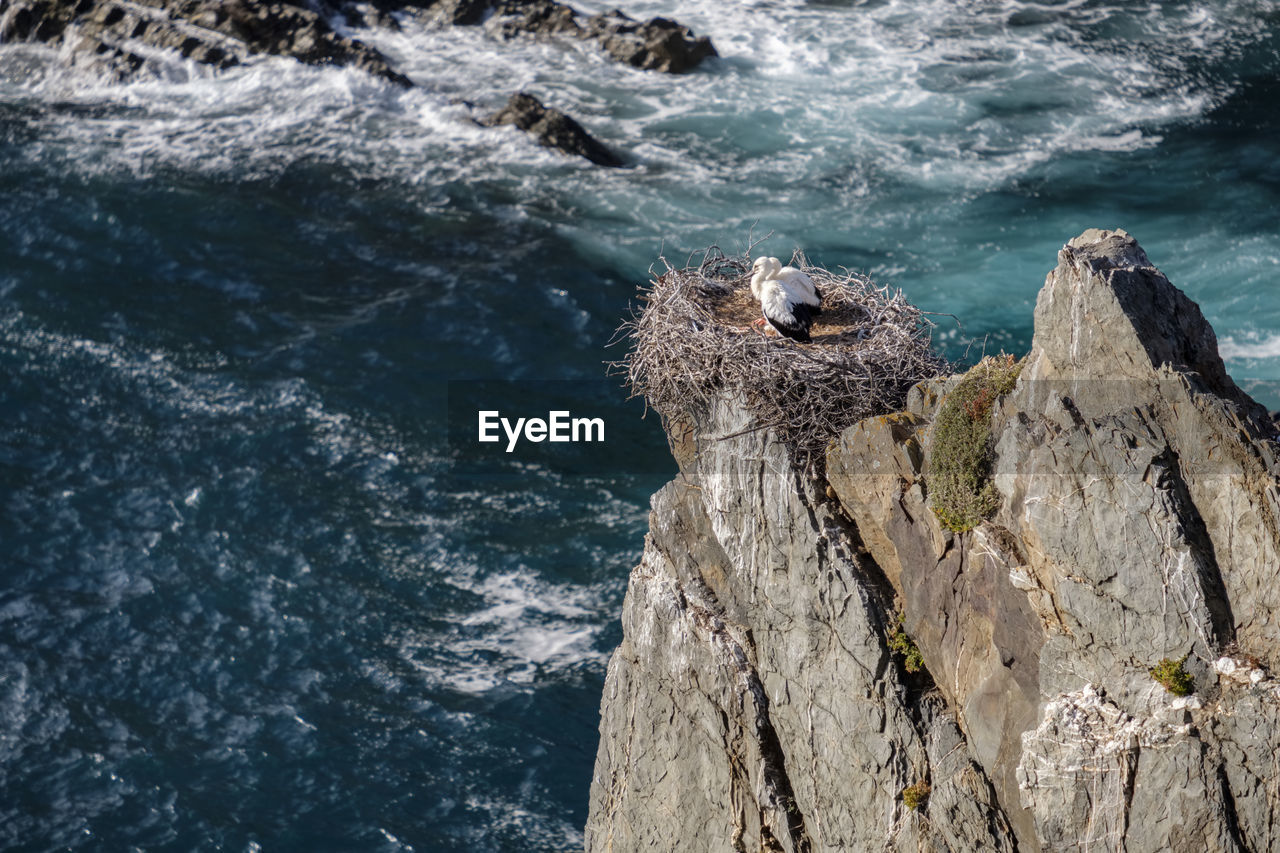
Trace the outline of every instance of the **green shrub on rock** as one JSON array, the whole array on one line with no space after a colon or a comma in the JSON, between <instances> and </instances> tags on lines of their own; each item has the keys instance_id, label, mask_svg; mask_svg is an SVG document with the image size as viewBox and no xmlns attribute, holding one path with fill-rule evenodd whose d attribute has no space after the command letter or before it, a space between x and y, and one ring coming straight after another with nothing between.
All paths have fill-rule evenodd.
<instances>
[{"instance_id":1,"label":"green shrub on rock","mask_svg":"<svg viewBox=\"0 0 1280 853\"><path fill-rule=\"evenodd\" d=\"M901 796L904 804L911 810L916 810L926 802L931 791L931 787L926 781L921 781L903 789Z\"/></svg>"},{"instance_id":2,"label":"green shrub on rock","mask_svg":"<svg viewBox=\"0 0 1280 853\"><path fill-rule=\"evenodd\" d=\"M1023 364L1008 354L986 357L967 373L942 404L933 428L933 445L928 482L931 506L944 528L958 533L973 529L999 507L999 495L990 479L993 456L990 428L992 410L997 399L1013 389Z\"/></svg>"},{"instance_id":3,"label":"green shrub on rock","mask_svg":"<svg viewBox=\"0 0 1280 853\"><path fill-rule=\"evenodd\" d=\"M1184 666L1187 656L1186 656L1176 661L1167 658L1163 659L1154 667L1149 670L1151 676L1171 693L1178 696L1190 695L1194 690L1194 681L1192 676L1185 670Z\"/></svg>"},{"instance_id":4,"label":"green shrub on rock","mask_svg":"<svg viewBox=\"0 0 1280 853\"><path fill-rule=\"evenodd\" d=\"M902 656L905 670L909 673L916 673L924 669L924 662L919 648L906 632L903 625L904 615L900 613L897 617L897 625L890 633L888 637L888 646L891 651Z\"/></svg>"}]
</instances>

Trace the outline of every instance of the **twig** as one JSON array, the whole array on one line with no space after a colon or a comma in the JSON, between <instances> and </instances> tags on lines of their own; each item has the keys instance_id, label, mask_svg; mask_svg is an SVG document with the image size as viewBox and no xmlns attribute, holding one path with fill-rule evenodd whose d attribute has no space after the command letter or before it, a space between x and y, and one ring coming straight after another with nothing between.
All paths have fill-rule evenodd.
<instances>
[{"instance_id":1,"label":"twig","mask_svg":"<svg viewBox=\"0 0 1280 853\"><path fill-rule=\"evenodd\" d=\"M824 313L814 329L815 343L807 345L740 333L739 326L756 308L745 292L749 257L728 257L716 246L711 246L699 266L676 270L670 267L640 291L640 314L633 313L619 331L634 343L630 354L610 368L625 378L633 396L640 396L665 419L705 413L718 393L740 392L756 422L748 431L771 428L807 465L822 455L828 440L861 418L901 409L911 385L944 372L950 366L930 349L931 323L897 291L875 286L867 277L845 271L843 275L812 266L798 249L791 263L807 271L824 295Z\"/></svg>"}]
</instances>

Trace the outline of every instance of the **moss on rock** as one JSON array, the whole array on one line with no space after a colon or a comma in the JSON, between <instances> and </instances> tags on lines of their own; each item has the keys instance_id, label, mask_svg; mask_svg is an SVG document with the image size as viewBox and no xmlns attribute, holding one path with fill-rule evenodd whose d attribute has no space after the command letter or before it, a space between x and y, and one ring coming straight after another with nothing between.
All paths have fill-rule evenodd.
<instances>
[{"instance_id":1,"label":"moss on rock","mask_svg":"<svg viewBox=\"0 0 1280 853\"><path fill-rule=\"evenodd\" d=\"M902 794L903 803L911 810L917 810L926 803L932 787L925 781L920 781L903 789Z\"/></svg>"},{"instance_id":2,"label":"moss on rock","mask_svg":"<svg viewBox=\"0 0 1280 853\"><path fill-rule=\"evenodd\" d=\"M990 479L993 460L991 425L991 414L997 399L1013 389L1023 364L1007 353L984 358L964 376L943 402L933 428L933 448L928 481L931 507L945 529L961 533L974 528L999 507L999 495Z\"/></svg>"},{"instance_id":3,"label":"moss on rock","mask_svg":"<svg viewBox=\"0 0 1280 853\"><path fill-rule=\"evenodd\" d=\"M1167 658L1163 659L1154 667L1149 670L1151 676L1171 693L1178 696L1190 695L1194 690L1194 681L1192 675L1186 671L1184 664L1188 657L1184 657L1176 661Z\"/></svg>"}]
</instances>

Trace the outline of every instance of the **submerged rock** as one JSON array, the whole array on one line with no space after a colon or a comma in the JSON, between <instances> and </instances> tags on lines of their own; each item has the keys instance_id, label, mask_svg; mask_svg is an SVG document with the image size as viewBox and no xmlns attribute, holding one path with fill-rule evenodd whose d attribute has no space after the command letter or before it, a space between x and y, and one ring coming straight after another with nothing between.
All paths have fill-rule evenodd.
<instances>
[{"instance_id":1,"label":"submerged rock","mask_svg":"<svg viewBox=\"0 0 1280 853\"><path fill-rule=\"evenodd\" d=\"M522 92L512 96L505 107L482 121L483 125L490 126L513 125L533 135L542 145L570 154L584 157L597 165L616 167L623 165L623 161L592 136L573 119L559 110L546 107L534 96Z\"/></svg>"},{"instance_id":2,"label":"submerged rock","mask_svg":"<svg viewBox=\"0 0 1280 853\"><path fill-rule=\"evenodd\" d=\"M1280 685L1268 675L1280 662L1280 453L1273 420L1230 381L1200 309L1162 275L1124 231L1089 231L1065 245L1037 301L1033 347L1011 392L992 402L990 476L1000 500L992 517L965 533L944 530L930 506L934 421L954 379L917 385L904 412L867 419L844 431L827 451L825 475L799 471L732 397L672 433L683 479L655 496L647 549L624 602L624 640L608 670L587 834L588 850L631 849L645 839L670 850L687 837L703 848L1029 850L1272 850L1280 841L1274 808L1274 755L1280 747ZM717 657L726 645L697 626L693 600L748 651L747 670L769 699L750 712L731 690L744 675ZM748 737L766 713L796 809L785 821L768 807L764 736ZM887 638L897 627L897 610L928 671L911 678L894 664ZM1196 694L1176 697L1152 678L1152 667L1184 658ZM906 810L896 794L918 781L933 787L920 812ZM930 742L948 722L955 727L943 752Z\"/></svg>"}]
</instances>

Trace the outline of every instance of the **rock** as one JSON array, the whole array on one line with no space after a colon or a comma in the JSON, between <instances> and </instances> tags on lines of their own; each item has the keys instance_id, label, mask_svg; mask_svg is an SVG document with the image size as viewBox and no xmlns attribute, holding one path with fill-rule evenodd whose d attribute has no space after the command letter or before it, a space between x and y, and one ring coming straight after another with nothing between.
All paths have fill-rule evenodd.
<instances>
[{"instance_id":1,"label":"rock","mask_svg":"<svg viewBox=\"0 0 1280 853\"><path fill-rule=\"evenodd\" d=\"M718 55L707 37L695 37L688 28L662 17L639 23L618 11L590 17L584 26L576 9L557 0L378 0L364 5L338 0L257 3L246 0L11 0L0 6L0 41L30 41L70 45L78 59L91 59L123 79L146 67L150 61L141 46L178 50L184 57L221 68L236 64L249 54L262 53L289 56L310 64L335 64L355 67L403 86L412 85L374 48L334 32L327 17L340 14L354 24L399 28L391 13L409 11L446 25L484 25L500 37L568 35L596 40L612 57L640 68L677 73L692 69L705 58Z\"/></svg>"},{"instance_id":2,"label":"rock","mask_svg":"<svg viewBox=\"0 0 1280 853\"><path fill-rule=\"evenodd\" d=\"M1021 757L1020 734L1035 722L1039 705L1039 652L1045 637L1034 605L1011 577L1022 560L1016 543L1002 528L982 528L969 538L945 532L934 520L927 502L924 468L930 448L930 425L949 383L921 386L909 399L909 411L866 420L845 431L828 454L827 476L835 494L854 521L862 541L886 575L901 603L906 631L920 648L929 670L952 708L957 708L976 757L1007 806L1005 813L1022 838L1034 834L1029 817L1019 808L1016 770Z\"/></svg>"},{"instance_id":3,"label":"rock","mask_svg":"<svg viewBox=\"0 0 1280 853\"><path fill-rule=\"evenodd\" d=\"M863 420L828 446L825 477L797 470L769 432L757 429L729 388L712 408L669 421L682 478L655 497L649 541L624 605L624 641L609 669L587 835L588 849L779 849L1264 850L1280 845L1273 756L1280 750L1280 684L1266 675L1280 656L1280 454L1274 421L1230 381L1200 309L1155 268L1132 236L1120 231L1089 231L1065 245L1037 300L1033 345L1013 391L995 401L991 423L998 510L965 534L943 530L929 505L933 421L955 380L939 379L913 388L905 412ZM909 677L889 653L885 638L899 611L928 673ZM1196 692L1175 697L1149 671L1164 659L1183 660ZM920 812L905 811L897 794L918 781L933 787ZM791 790L798 818L788 823L774 807ZM786 785L766 782L766 764L786 776ZM757 683L766 701L745 700ZM776 737L776 761L764 760Z\"/></svg>"},{"instance_id":4,"label":"rock","mask_svg":"<svg viewBox=\"0 0 1280 853\"><path fill-rule=\"evenodd\" d=\"M1194 729L1175 708L1145 719L1132 718L1099 692L1094 685L1086 684L1079 690L1056 697L1046 705L1040 726L1022 737L1024 756L1018 771L1024 804L1034 813L1042 850L1086 849L1144 851L1196 850L1215 851L1240 850L1215 763L1205 760L1206 747Z\"/></svg>"},{"instance_id":5,"label":"rock","mask_svg":"<svg viewBox=\"0 0 1280 853\"><path fill-rule=\"evenodd\" d=\"M510 39L522 34L541 36L564 35L582 36L582 28L579 24L575 10L554 0L500 0L494 7L493 15L488 24L489 29L504 39Z\"/></svg>"},{"instance_id":6,"label":"rock","mask_svg":"<svg viewBox=\"0 0 1280 853\"><path fill-rule=\"evenodd\" d=\"M543 145L566 153L584 157L598 165L613 167L622 166L623 162L606 147L587 133L576 121L559 110L546 107L534 96L522 92L513 95L505 107L482 121L485 126L513 125L532 134Z\"/></svg>"},{"instance_id":7,"label":"rock","mask_svg":"<svg viewBox=\"0 0 1280 853\"><path fill-rule=\"evenodd\" d=\"M0 12L0 42L23 41L53 42L60 39L68 26L79 13L77 4L63 0L33 0L26 2L9 2Z\"/></svg>"},{"instance_id":8,"label":"rock","mask_svg":"<svg viewBox=\"0 0 1280 853\"><path fill-rule=\"evenodd\" d=\"M203 20L214 22L218 30L243 41L252 52L291 56L309 64L334 64L354 67L404 86L412 85L408 79L392 69L380 53L361 42L336 34L322 16L311 10L285 3L259 3L248 0L229 0L216 4L213 10L204 9Z\"/></svg>"},{"instance_id":9,"label":"rock","mask_svg":"<svg viewBox=\"0 0 1280 853\"><path fill-rule=\"evenodd\" d=\"M1234 641L1262 660L1275 653L1275 555L1278 541L1276 445L1269 419L1226 376L1212 331L1195 305L1154 268L1136 241L1124 232L1088 231L1065 246L1037 301L1034 343L1016 388L995 412L995 481L1004 503L992 520L964 535L947 534L936 522L927 503L931 421L946 383L912 394L912 411L862 423L845 432L827 459L831 484L904 601L905 625L954 708L1018 833L1020 845L1057 849L1089 825L1125 849L1161 849L1161 843L1234 850L1231 788L1201 818L1213 836L1143 835L1132 827L1163 826L1177 815L1143 814L1138 807L1161 808L1165 798L1121 800L1115 815L1082 809L1098 777L1065 775L1051 796L1026 780L1031 745L1018 732L1050 697L1076 695L1089 683L1106 695L1106 706L1129 720L1147 721L1170 701L1147 671L1163 658L1182 659L1200 686L1211 683L1210 667L1239 684L1262 684L1219 651ZM1154 754L1112 774L1143 790L1158 791L1192 769L1201 786L1219 792L1223 766L1212 758L1221 744L1211 739L1177 748L1176 769L1167 769ZM1090 757L1059 751L1052 761L1069 768ZM1200 713L1206 706L1194 697L1176 701L1175 710Z\"/></svg>"},{"instance_id":10,"label":"rock","mask_svg":"<svg viewBox=\"0 0 1280 853\"><path fill-rule=\"evenodd\" d=\"M666 18L655 18L645 22L637 21L617 10L589 17L584 30L585 36L597 40L611 56L620 61L639 68L680 74L692 69L705 59L719 55L708 37L695 37L690 29Z\"/></svg>"},{"instance_id":11,"label":"rock","mask_svg":"<svg viewBox=\"0 0 1280 853\"><path fill-rule=\"evenodd\" d=\"M123 79L147 67L145 47L175 50L185 57L223 69L238 63L250 54L261 53L290 56L306 63L348 65L403 86L412 85L407 78L393 70L381 54L367 45L334 32L323 16L309 8L289 3L257 3L239 0L13 0L0 15L0 41L32 41L71 45L75 57L99 63Z\"/></svg>"},{"instance_id":12,"label":"rock","mask_svg":"<svg viewBox=\"0 0 1280 853\"><path fill-rule=\"evenodd\" d=\"M1036 338L1015 400L1019 410L1046 413L1035 420L1056 445L1074 444L1079 455L1107 446L1118 477L1149 493L1164 522L1154 530L1139 529L1112 513L1097 534L1099 551L1072 556L1092 561L1109 553L1130 566L1114 536L1137 534L1170 577L1157 583L1165 591L1175 580L1190 598L1178 610L1198 621L1199 653L1212 662L1206 647L1231 641L1273 667L1280 654L1280 589L1270 567L1280 564L1280 494L1274 425L1265 411L1239 390L1225 373L1213 331L1194 304L1151 265L1134 240L1123 232L1090 231L1065 246L1036 303ZM1061 472L1066 463L1039 452L1025 457L1019 430L1001 437L1002 473L996 474L1013 506L1026 503L1033 526L1066 530L1063 513L1043 502L1063 490L1048 486L1042 473ZM1137 511L1143 505L1115 487L1078 476L1076 485L1107 490Z\"/></svg>"},{"instance_id":13,"label":"rock","mask_svg":"<svg viewBox=\"0 0 1280 853\"><path fill-rule=\"evenodd\" d=\"M431 4L411 4L428 8L425 15L436 23L467 26L482 25L501 38L508 39L524 34L538 36L570 35L596 41L614 59L638 68L673 73L690 71L705 59L718 55L709 38L695 36L689 28L669 19L657 18L642 22L634 19L617 10L584 18L575 8L555 0L440 0Z\"/></svg>"},{"instance_id":14,"label":"rock","mask_svg":"<svg viewBox=\"0 0 1280 853\"><path fill-rule=\"evenodd\" d=\"M495 4L492 0L442 0L430 6L432 19L443 24L462 26L474 26L483 23L489 16Z\"/></svg>"},{"instance_id":15,"label":"rock","mask_svg":"<svg viewBox=\"0 0 1280 853\"><path fill-rule=\"evenodd\" d=\"M728 397L697 422L697 435L682 434L681 477L655 495L644 556L631 578L623 614L624 640L609 665L586 834L587 850L723 850L1014 849L1013 835L990 786L954 720L893 662L884 639L891 593L875 566L857 554L856 536L817 484L792 470L789 452L766 432L744 430L750 419L740 398ZM904 787L929 780L935 790L920 812L910 811L900 799Z\"/></svg>"},{"instance_id":16,"label":"rock","mask_svg":"<svg viewBox=\"0 0 1280 853\"><path fill-rule=\"evenodd\" d=\"M780 753L766 693L760 679L754 643L701 580L701 572L728 571L727 559L709 535L693 555L678 531L707 527L706 514L691 491L675 482L653 498L654 513L669 520L670 526L656 526L641 563L632 575L623 615L627 639L610 662L606 689L614 711L602 725L602 741L590 803L596 818L588 824L587 849L717 849L733 838L774 841L796 850L807 832L798 816L784 756Z\"/></svg>"}]
</instances>

